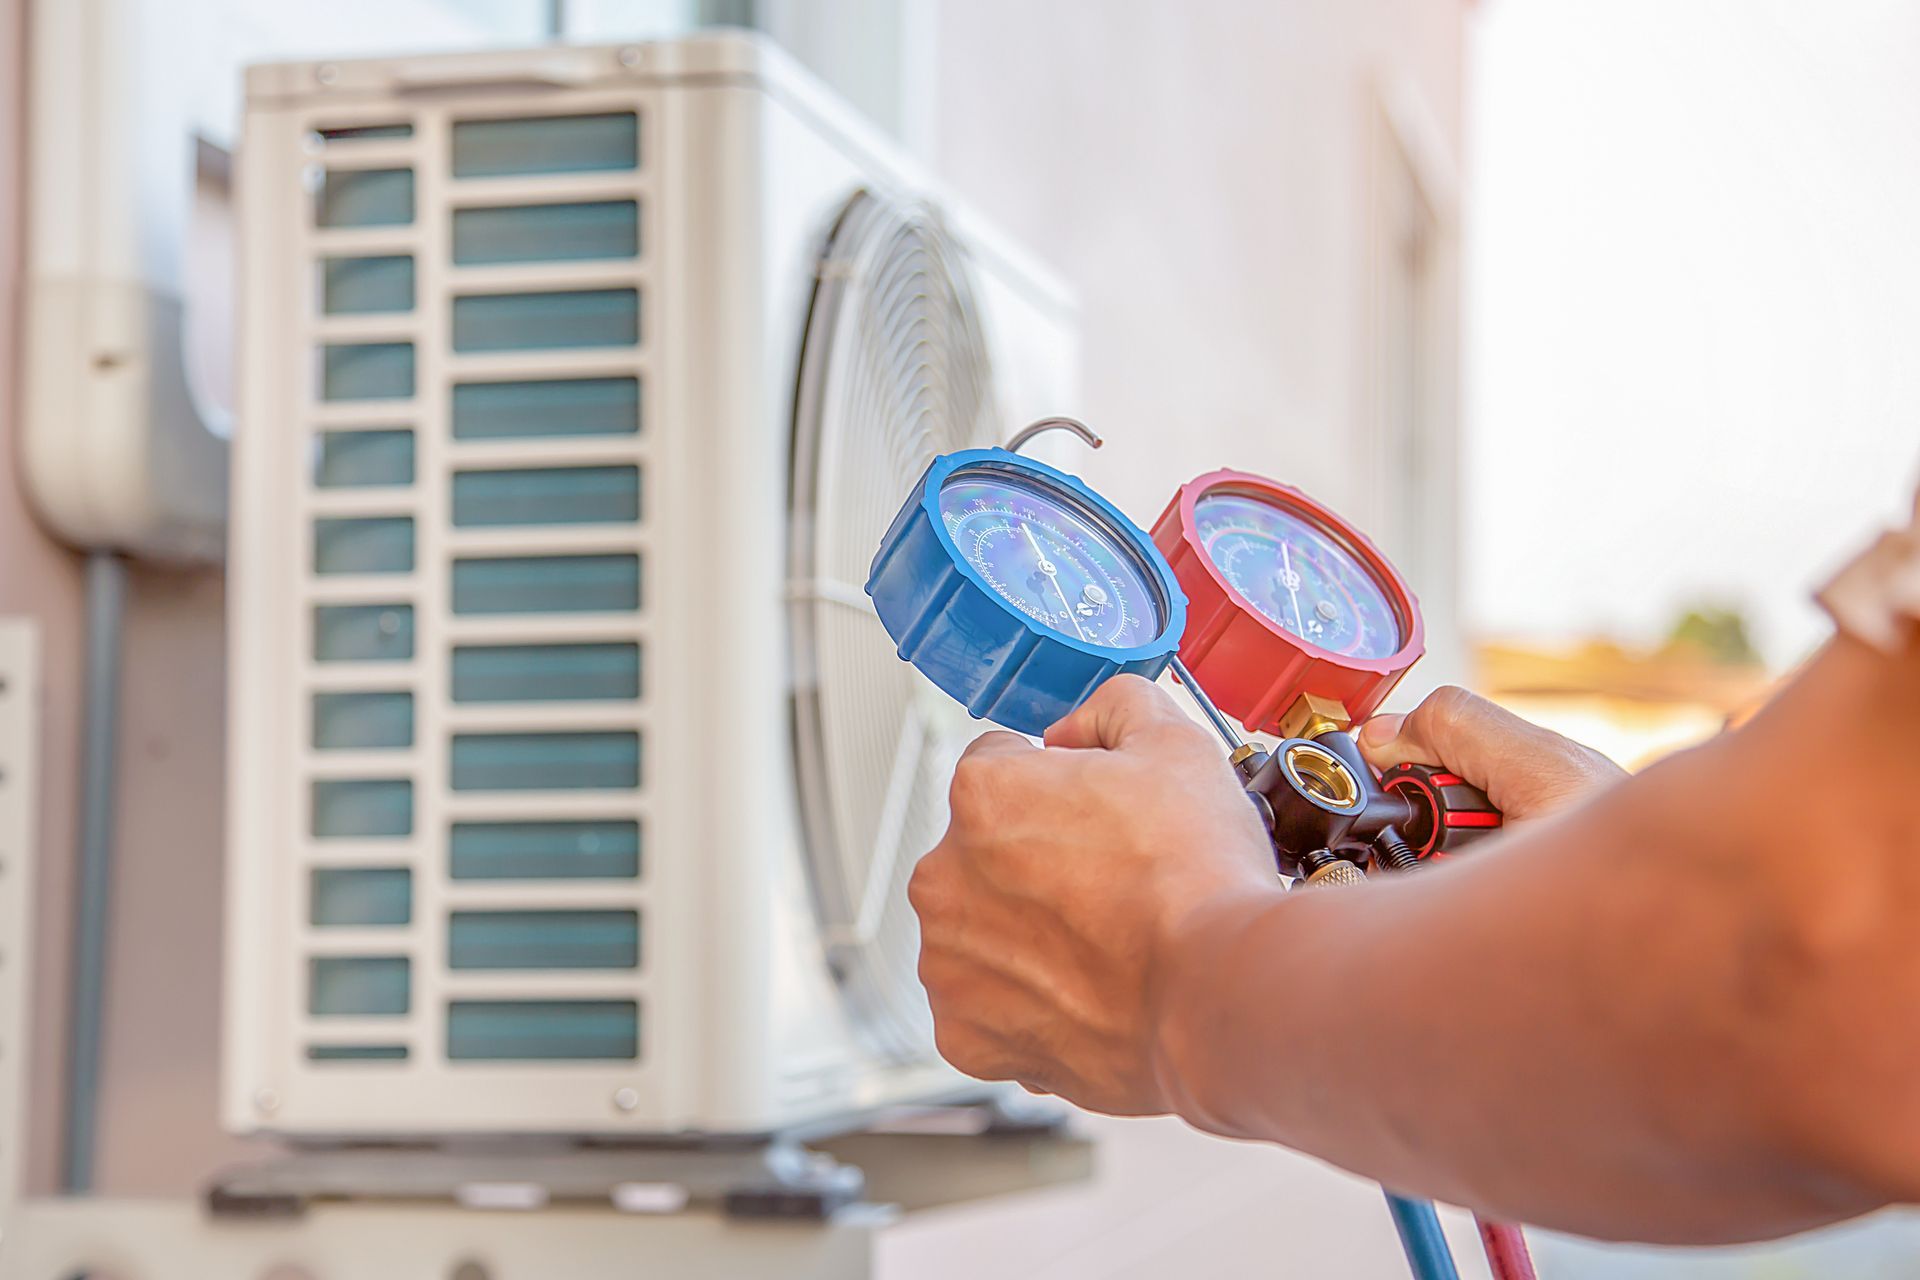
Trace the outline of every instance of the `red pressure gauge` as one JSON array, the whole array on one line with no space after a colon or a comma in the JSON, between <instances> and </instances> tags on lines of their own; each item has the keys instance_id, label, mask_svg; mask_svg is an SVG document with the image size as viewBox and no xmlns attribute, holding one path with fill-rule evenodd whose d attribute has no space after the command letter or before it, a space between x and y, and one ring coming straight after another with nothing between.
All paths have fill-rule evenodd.
<instances>
[{"instance_id":1,"label":"red pressure gauge","mask_svg":"<svg viewBox=\"0 0 1920 1280\"><path fill-rule=\"evenodd\" d=\"M1179 490L1152 529L1153 540L1170 563L1189 602L1181 659L1218 706L1249 729L1289 737L1312 736L1324 728L1347 728L1370 715L1423 652L1423 628L1416 599L1396 570L1367 537L1328 508L1291 486L1248 473L1222 469L1194 479Z\"/></svg>"}]
</instances>

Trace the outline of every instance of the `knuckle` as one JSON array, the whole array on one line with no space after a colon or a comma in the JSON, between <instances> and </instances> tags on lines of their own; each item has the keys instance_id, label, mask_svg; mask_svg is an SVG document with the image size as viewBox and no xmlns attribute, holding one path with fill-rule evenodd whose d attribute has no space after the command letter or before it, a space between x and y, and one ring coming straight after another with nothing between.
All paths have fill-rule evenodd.
<instances>
[{"instance_id":1,"label":"knuckle","mask_svg":"<svg viewBox=\"0 0 1920 1280\"><path fill-rule=\"evenodd\" d=\"M1628 776L1626 770L1617 762L1599 750L1576 742L1571 742L1576 757L1580 762L1581 770L1590 785L1598 786L1612 783Z\"/></svg>"},{"instance_id":2,"label":"knuckle","mask_svg":"<svg viewBox=\"0 0 1920 1280\"><path fill-rule=\"evenodd\" d=\"M950 805L956 816L964 818L985 802L994 789L997 768L990 757L971 753L963 756L956 764L949 790Z\"/></svg>"},{"instance_id":3,"label":"knuckle","mask_svg":"<svg viewBox=\"0 0 1920 1280\"><path fill-rule=\"evenodd\" d=\"M1204 752L1210 759L1219 754L1216 739L1212 731L1189 717L1182 715L1177 720L1169 722L1166 732L1169 741L1185 750Z\"/></svg>"},{"instance_id":4,"label":"knuckle","mask_svg":"<svg viewBox=\"0 0 1920 1280\"><path fill-rule=\"evenodd\" d=\"M1135 708L1148 711L1163 719L1186 721L1186 715L1163 687L1155 681L1136 674L1129 673L1115 678L1123 683L1122 688L1124 699Z\"/></svg>"},{"instance_id":5,"label":"knuckle","mask_svg":"<svg viewBox=\"0 0 1920 1280\"><path fill-rule=\"evenodd\" d=\"M968 743L961 758L982 759L995 759L1004 757L1009 750L1020 750L1027 746L1026 739L1020 735L1004 729L995 729L980 734Z\"/></svg>"},{"instance_id":6,"label":"knuckle","mask_svg":"<svg viewBox=\"0 0 1920 1280\"><path fill-rule=\"evenodd\" d=\"M921 951L917 962L916 975L921 986L927 993L930 1004L937 1018L943 1015L943 973L947 965L936 950L923 939Z\"/></svg>"},{"instance_id":7,"label":"knuckle","mask_svg":"<svg viewBox=\"0 0 1920 1280\"><path fill-rule=\"evenodd\" d=\"M990 815L1000 803L1006 789L1013 784L1035 753L1024 740L1010 733L996 732L978 738L956 762L949 788L949 801L956 817L962 821L977 820Z\"/></svg>"},{"instance_id":8,"label":"knuckle","mask_svg":"<svg viewBox=\"0 0 1920 1280\"><path fill-rule=\"evenodd\" d=\"M1167 714L1147 722L1137 735L1137 740L1156 756L1175 759L1202 758L1209 762L1221 757L1218 741L1212 731L1178 708L1170 705Z\"/></svg>"},{"instance_id":9,"label":"knuckle","mask_svg":"<svg viewBox=\"0 0 1920 1280\"><path fill-rule=\"evenodd\" d=\"M1417 710L1425 713L1428 717L1448 722L1456 722L1471 714L1479 702L1478 697L1459 685L1443 685L1430 693Z\"/></svg>"},{"instance_id":10,"label":"knuckle","mask_svg":"<svg viewBox=\"0 0 1920 1280\"><path fill-rule=\"evenodd\" d=\"M966 879L961 869L963 860L943 843L922 857L909 877L906 891L908 900L925 927L936 926L949 917L960 913L965 906Z\"/></svg>"},{"instance_id":11,"label":"knuckle","mask_svg":"<svg viewBox=\"0 0 1920 1280\"><path fill-rule=\"evenodd\" d=\"M1137 673L1118 673L1106 679L1082 705L1102 709L1111 708L1133 714L1138 712L1163 710L1171 705L1157 684Z\"/></svg>"},{"instance_id":12,"label":"knuckle","mask_svg":"<svg viewBox=\"0 0 1920 1280\"><path fill-rule=\"evenodd\" d=\"M907 895L910 906L923 920L936 910L943 896L939 884L940 874L933 855L929 855L921 860L911 875L907 887Z\"/></svg>"},{"instance_id":13,"label":"knuckle","mask_svg":"<svg viewBox=\"0 0 1920 1280\"><path fill-rule=\"evenodd\" d=\"M983 1040L971 1027L952 1016L943 1017L936 1013L934 1028L935 1046L941 1057L956 1069L967 1075L982 1079L991 1078L993 1055Z\"/></svg>"}]
</instances>

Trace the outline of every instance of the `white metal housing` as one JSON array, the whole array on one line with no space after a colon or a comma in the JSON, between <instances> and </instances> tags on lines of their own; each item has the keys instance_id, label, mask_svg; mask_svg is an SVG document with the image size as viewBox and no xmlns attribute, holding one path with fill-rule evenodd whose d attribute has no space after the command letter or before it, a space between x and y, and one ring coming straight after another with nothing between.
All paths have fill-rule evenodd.
<instances>
[{"instance_id":1,"label":"white metal housing","mask_svg":"<svg viewBox=\"0 0 1920 1280\"><path fill-rule=\"evenodd\" d=\"M27 202L20 449L28 495L45 525L65 542L175 560L217 560L224 542L228 455L224 377L228 315L223 179L195 192L200 159L230 150L238 130L239 67L282 50L366 51L482 39L491 32L486 16L434 0L336 0L324 5L267 5L244 0L33 0L27 5L29 114Z\"/></svg>"},{"instance_id":2,"label":"white metal housing","mask_svg":"<svg viewBox=\"0 0 1920 1280\"><path fill-rule=\"evenodd\" d=\"M463 1133L760 1133L961 1088L897 1006L876 1022L873 990L896 1005L913 981L898 910L861 915L810 869L849 865L803 816L798 755L818 741L855 745L808 776L861 783L869 757L884 771L849 803L908 849L945 802L937 754L895 744L936 724L905 691L882 719L811 737L796 726L795 702L817 681L893 683L907 670L885 650L795 651L796 608L862 608L858 580L794 578L793 542L838 519L834 548L880 536L861 504L833 499L793 531L796 386L815 280L864 270L821 251L859 208L882 209L911 266L902 306L867 297L917 370L966 364L966 377L920 372L901 411L864 409L878 448L831 451L834 484L904 491L932 449L991 439L1028 417L1072 407L1073 311L1043 272L937 193L879 137L766 44L740 34L654 44L265 67L253 71L242 165L242 381L232 491L228 975L224 1110L229 1127L313 1137ZM895 907L910 857L882 869ZM935 288L934 259L957 259L953 288ZM947 407L989 369L992 385Z\"/></svg>"},{"instance_id":3,"label":"white metal housing","mask_svg":"<svg viewBox=\"0 0 1920 1280\"><path fill-rule=\"evenodd\" d=\"M69 542L196 559L217 556L225 495L226 449L203 419L187 375L180 253L190 204L192 137L176 98L144 94L154 70L146 61L165 17L147 6L116 0L43 0L32 8L29 212L23 333L21 447L24 473L37 511L53 530Z\"/></svg>"}]
</instances>

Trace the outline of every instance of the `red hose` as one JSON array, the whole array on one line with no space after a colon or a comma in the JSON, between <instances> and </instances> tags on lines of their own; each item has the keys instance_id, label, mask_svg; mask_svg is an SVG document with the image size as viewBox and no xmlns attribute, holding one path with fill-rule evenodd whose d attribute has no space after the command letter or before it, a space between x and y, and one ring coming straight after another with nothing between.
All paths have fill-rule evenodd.
<instances>
[{"instance_id":1,"label":"red hose","mask_svg":"<svg viewBox=\"0 0 1920 1280\"><path fill-rule=\"evenodd\" d=\"M1475 1216L1493 1280L1537 1280L1536 1272L1522 1230L1519 1226L1491 1221Z\"/></svg>"}]
</instances>

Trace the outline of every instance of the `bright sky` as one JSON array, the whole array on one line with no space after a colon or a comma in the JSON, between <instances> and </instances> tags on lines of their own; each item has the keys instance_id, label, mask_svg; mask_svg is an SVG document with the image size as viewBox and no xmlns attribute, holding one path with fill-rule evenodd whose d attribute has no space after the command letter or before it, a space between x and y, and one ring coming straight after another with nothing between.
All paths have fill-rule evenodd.
<instances>
[{"instance_id":1,"label":"bright sky","mask_svg":"<svg viewBox=\"0 0 1920 1280\"><path fill-rule=\"evenodd\" d=\"M1483 0L1472 51L1467 241L1468 617L1481 632L1656 638L1684 605L1701 599L1743 606L1769 659L1791 663L1823 634L1807 593L1846 552L1900 511L1920 476L1920 4L1894 0Z\"/></svg>"}]
</instances>

